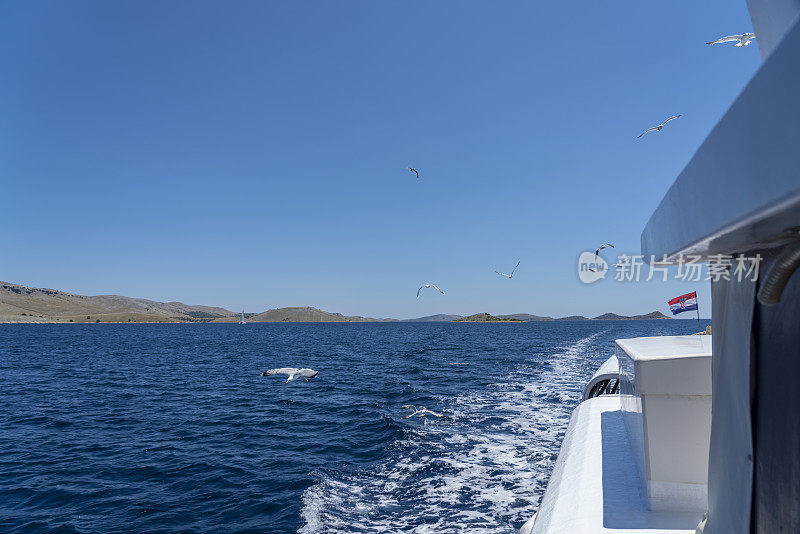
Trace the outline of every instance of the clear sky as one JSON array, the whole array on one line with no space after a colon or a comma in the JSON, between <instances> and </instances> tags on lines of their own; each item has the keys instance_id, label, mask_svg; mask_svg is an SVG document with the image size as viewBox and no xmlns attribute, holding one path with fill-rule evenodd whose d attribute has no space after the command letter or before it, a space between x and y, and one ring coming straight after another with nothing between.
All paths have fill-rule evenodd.
<instances>
[{"instance_id":1,"label":"clear sky","mask_svg":"<svg viewBox=\"0 0 800 534\"><path fill-rule=\"evenodd\" d=\"M753 29L744 1L480 2L460 0L383 2L3 2L0 9L0 280L87 294L113 294L258 311L285 306L314 306L347 314L405 318L437 313L528 313L552 315L667 312L667 299L697 288L703 317L710 316L710 283L619 283L608 279L589 286L578 282L577 255L609 240L617 247L605 256L614 263L617 252L640 253L640 233L665 192L760 64L757 46L704 45L714 38ZM660 132L637 140L636 135L678 112L684 115ZM415 293L423 282L438 283L447 294ZM492 272L507 271L522 261L513 281ZM419 181L405 168L411 164L422 172Z\"/></svg>"}]
</instances>

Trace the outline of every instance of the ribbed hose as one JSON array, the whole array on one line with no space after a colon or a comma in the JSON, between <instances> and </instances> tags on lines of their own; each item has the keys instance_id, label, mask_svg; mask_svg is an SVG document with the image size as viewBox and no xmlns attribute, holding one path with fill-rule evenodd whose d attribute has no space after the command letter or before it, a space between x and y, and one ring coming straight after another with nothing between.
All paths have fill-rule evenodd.
<instances>
[{"instance_id":1,"label":"ribbed hose","mask_svg":"<svg viewBox=\"0 0 800 534\"><path fill-rule=\"evenodd\" d=\"M789 280L800 264L800 238L796 238L792 243L788 244L776 259L769 271L760 288L757 297L758 301L763 305L768 306L773 306L779 303L783 292Z\"/></svg>"}]
</instances>

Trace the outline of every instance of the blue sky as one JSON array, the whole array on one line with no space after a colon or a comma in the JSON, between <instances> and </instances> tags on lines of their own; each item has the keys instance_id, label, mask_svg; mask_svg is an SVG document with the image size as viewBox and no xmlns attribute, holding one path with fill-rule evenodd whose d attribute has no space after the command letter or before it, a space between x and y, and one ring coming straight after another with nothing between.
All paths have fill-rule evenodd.
<instances>
[{"instance_id":1,"label":"blue sky","mask_svg":"<svg viewBox=\"0 0 800 534\"><path fill-rule=\"evenodd\" d=\"M710 314L709 283L579 283L576 272L577 254L610 240L618 252L639 253L640 233L665 192L760 64L757 47L705 46L706 40L752 30L745 2L700 2L328 2L7 2L0 5L0 192L0 280L89 294L117 294L258 311L283 306L314 306L347 314L405 318L437 313L532 313L553 315L667 311L667 299L697 288L703 317ZM684 114L660 133L636 140L641 131L676 113ZM438 283L447 293L414 295L423 282ZM506 271L522 261L513 281L496 276L492 270ZM411 164L422 172L419 181L405 168Z\"/></svg>"}]
</instances>

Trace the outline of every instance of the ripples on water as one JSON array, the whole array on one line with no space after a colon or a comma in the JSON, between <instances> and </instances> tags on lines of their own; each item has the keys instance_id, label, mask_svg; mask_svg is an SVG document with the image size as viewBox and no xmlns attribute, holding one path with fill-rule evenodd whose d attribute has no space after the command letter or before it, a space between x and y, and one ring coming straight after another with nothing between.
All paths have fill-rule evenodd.
<instances>
[{"instance_id":1,"label":"ripples on water","mask_svg":"<svg viewBox=\"0 0 800 534\"><path fill-rule=\"evenodd\" d=\"M491 324L420 323L113 325L0 325L0 530L7 532L365 532L514 532L536 509L552 469L569 416L594 369L612 352L614 338L696 332L692 320ZM312 367L321 373L310 383L259 377L263 369L283 366ZM447 419L402 419L402 404L417 404L445 414ZM470 366L450 366L447 362L471 362Z\"/></svg>"}]
</instances>

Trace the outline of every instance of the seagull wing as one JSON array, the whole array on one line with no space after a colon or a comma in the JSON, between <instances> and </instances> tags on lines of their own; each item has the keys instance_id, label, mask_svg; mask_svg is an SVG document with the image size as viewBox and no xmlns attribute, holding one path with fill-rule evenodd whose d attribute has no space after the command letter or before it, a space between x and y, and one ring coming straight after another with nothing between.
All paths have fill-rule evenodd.
<instances>
[{"instance_id":1,"label":"seagull wing","mask_svg":"<svg viewBox=\"0 0 800 534\"><path fill-rule=\"evenodd\" d=\"M444 294L444 290L443 292L439 287L434 284L431 284L431 286L435 288L437 290L442 294Z\"/></svg>"},{"instance_id":2,"label":"seagull wing","mask_svg":"<svg viewBox=\"0 0 800 534\"><path fill-rule=\"evenodd\" d=\"M493 271L496 273L500 275L505 277L509 277L510 279L510 275L496 271Z\"/></svg>"},{"instance_id":3,"label":"seagull wing","mask_svg":"<svg viewBox=\"0 0 800 534\"><path fill-rule=\"evenodd\" d=\"M716 44L735 41L740 39L741 36L737 35L732 35L734 36L728 36L720 38L714 41L708 42L705 44L710 45Z\"/></svg>"},{"instance_id":4,"label":"seagull wing","mask_svg":"<svg viewBox=\"0 0 800 534\"><path fill-rule=\"evenodd\" d=\"M679 114L678 115L670 117L661 124L661 126L665 125L670 121L674 119L678 118L682 116L683 115Z\"/></svg>"},{"instance_id":5,"label":"seagull wing","mask_svg":"<svg viewBox=\"0 0 800 534\"><path fill-rule=\"evenodd\" d=\"M276 368L278 369L273 369L266 371L270 375L277 375L281 374L290 375L297 373L299 370L296 368Z\"/></svg>"},{"instance_id":6,"label":"seagull wing","mask_svg":"<svg viewBox=\"0 0 800 534\"><path fill-rule=\"evenodd\" d=\"M313 378L317 376L318 372L312 369L307 368L303 368L298 371L297 374L306 378Z\"/></svg>"},{"instance_id":7,"label":"seagull wing","mask_svg":"<svg viewBox=\"0 0 800 534\"><path fill-rule=\"evenodd\" d=\"M420 286L418 289L417 296L418 299L421 290L424 286Z\"/></svg>"},{"instance_id":8,"label":"seagull wing","mask_svg":"<svg viewBox=\"0 0 800 534\"><path fill-rule=\"evenodd\" d=\"M595 260L596 260L598 256L600 251L608 247L615 248L613 244L607 243L606 243L602 245L597 249L596 248L595 256Z\"/></svg>"},{"instance_id":9,"label":"seagull wing","mask_svg":"<svg viewBox=\"0 0 800 534\"><path fill-rule=\"evenodd\" d=\"M415 169L411 167L408 167L408 168L412 173L413 171L418 179L419 177L419 172Z\"/></svg>"},{"instance_id":10,"label":"seagull wing","mask_svg":"<svg viewBox=\"0 0 800 534\"><path fill-rule=\"evenodd\" d=\"M518 260L518 262L514 268L511 273L511 276L513 276L514 272L515 272L517 267L518 267L520 263Z\"/></svg>"},{"instance_id":11,"label":"seagull wing","mask_svg":"<svg viewBox=\"0 0 800 534\"><path fill-rule=\"evenodd\" d=\"M659 128L655 127L651 127L653 128L648 129L645 131L640 135L637 137L639 138L643 137L645 134L651 131L657 130Z\"/></svg>"}]
</instances>

